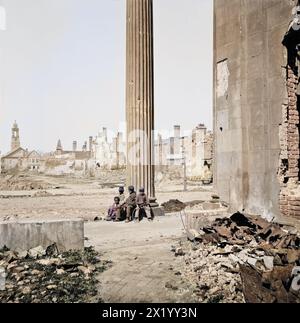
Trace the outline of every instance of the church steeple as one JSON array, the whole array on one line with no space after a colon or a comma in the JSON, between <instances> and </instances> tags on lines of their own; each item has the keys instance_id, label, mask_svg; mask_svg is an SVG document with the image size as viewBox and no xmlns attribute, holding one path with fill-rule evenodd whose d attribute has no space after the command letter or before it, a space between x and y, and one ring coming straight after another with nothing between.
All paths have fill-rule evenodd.
<instances>
[{"instance_id":1,"label":"church steeple","mask_svg":"<svg viewBox=\"0 0 300 323\"><path fill-rule=\"evenodd\" d=\"M56 149L56 154L62 154L63 150L62 144L60 139L59 138Z\"/></svg>"},{"instance_id":2,"label":"church steeple","mask_svg":"<svg viewBox=\"0 0 300 323\"><path fill-rule=\"evenodd\" d=\"M20 141L19 128L16 122L17 121L15 121L12 128L12 132L11 149L12 151L20 147L21 145L20 146Z\"/></svg>"}]
</instances>

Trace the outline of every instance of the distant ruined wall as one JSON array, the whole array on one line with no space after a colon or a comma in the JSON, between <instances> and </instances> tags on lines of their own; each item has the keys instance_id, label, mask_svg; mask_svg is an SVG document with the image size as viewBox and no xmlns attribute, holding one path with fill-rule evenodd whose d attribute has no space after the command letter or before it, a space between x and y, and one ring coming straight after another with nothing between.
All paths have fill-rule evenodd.
<instances>
[{"instance_id":1,"label":"distant ruined wall","mask_svg":"<svg viewBox=\"0 0 300 323\"><path fill-rule=\"evenodd\" d=\"M259 214L267 218L280 217L279 197L282 186L280 171L282 167L282 151L287 139L287 133L284 129L284 116L288 104L286 80L287 74L287 49L281 44L290 24L292 8L296 6L297 1L289 0L214 0L214 85L215 89L214 106L215 157L214 166L214 180L216 189L222 198L230 203L232 210L244 210L248 212Z\"/></svg>"}]
</instances>

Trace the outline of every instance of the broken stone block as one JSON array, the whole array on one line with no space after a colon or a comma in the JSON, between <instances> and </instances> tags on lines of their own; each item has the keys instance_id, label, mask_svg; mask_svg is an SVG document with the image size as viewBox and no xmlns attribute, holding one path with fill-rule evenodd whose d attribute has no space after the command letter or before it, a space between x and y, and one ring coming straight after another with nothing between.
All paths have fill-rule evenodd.
<instances>
[{"instance_id":1,"label":"broken stone block","mask_svg":"<svg viewBox=\"0 0 300 323\"><path fill-rule=\"evenodd\" d=\"M155 219L155 217L160 217L165 216L165 211L163 207L156 206L158 207L152 207L151 209L152 215Z\"/></svg>"},{"instance_id":2,"label":"broken stone block","mask_svg":"<svg viewBox=\"0 0 300 323\"><path fill-rule=\"evenodd\" d=\"M270 256L264 256L263 258L264 266L265 266L267 270L273 270L274 268L274 257Z\"/></svg>"},{"instance_id":3,"label":"broken stone block","mask_svg":"<svg viewBox=\"0 0 300 323\"><path fill-rule=\"evenodd\" d=\"M0 249L6 246L11 250L26 251L39 246L43 247L45 251L48 247L56 243L59 252L62 252L72 250L82 250L84 247L84 224L83 220L51 220L45 221L30 221L8 222L0 222Z\"/></svg>"},{"instance_id":4,"label":"broken stone block","mask_svg":"<svg viewBox=\"0 0 300 323\"><path fill-rule=\"evenodd\" d=\"M189 229L188 231L187 229L187 236L190 241L200 240L201 238L201 232L197 232L199 231L193 229ZM205 233L203 232L202 232L203 234Z\"/></svg>"},{"instance_id":5,"label":"broken stone block","mask_svg":"<svg viewBox=\"0 0 300 323\"><path fill-rule=\"evenodd\" d=\"M48 266L59 265L61 261L59 260L61 259L55 258L52 258L48 259L42 259L37 261L37 263L41 264L39 265Z\"/></svg>"},{"instance_id":6,"label":"broken stone block","mask_svg":"<svg viewBox=\"0 0 300 323\"><path fill-rule=\"evenodd\" d=\"M29 257L35 259L39 258L46 255L46 251L42 246L38 246L38 247L30 249L28 252Z\"/></svg>"},{"instance_id":7,"label":"broken stone block","mask_svg":"<svg viewBox=\"0 0 300 323\"><path fill-rule=\"evenodd\" d=\"M241 250L243 251L239 252L237 256L238 256L239 260L243 262L243 263L247 263L247 261L249 257L248 258L248 254L247 250Z\"/></svg>"},{"instance_id":8,"label":"broken stone block","mask_svg":"<svg viewBox=\"0 0 300 323\"><path fill-rule=\"evenodd\" d=\"M257 263L257 259L250 257L247 258L247 263L252 266L255 267Z\"/></svg>"},{"instance_id":9,"label":"broken stone block","mask_svg":"<svg viewBox=\"0 0 300 323\"><path fill-rule=\"evenodd\" d=\"M20 259L25 258L28 256L28 252L27 251L17 250L16 251L16 252L18 256L18 258L22 258Z\"/></svg>"},{"instance_id":10,"label":"broken stone block","mask_svg":"<svg viewBox=\"0 0 300 323\"><path fill-rule=\"evenodd\" d=\"M250 241L249 246L254 248L258 246L258 244L255 240L251 240L251 243Z\"/></svg>"}]
</instances>

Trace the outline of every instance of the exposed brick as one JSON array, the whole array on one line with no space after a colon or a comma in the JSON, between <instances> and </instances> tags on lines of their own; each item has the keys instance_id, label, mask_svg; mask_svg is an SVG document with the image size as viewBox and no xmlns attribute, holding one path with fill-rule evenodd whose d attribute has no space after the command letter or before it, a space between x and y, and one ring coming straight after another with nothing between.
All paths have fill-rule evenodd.
<instances>
[{"instance_id":1,"label":"exposed brick","mask_svg":"<svg viewBox=\"0 0 300 323\"><path fill-rule=\"evenodd\" d=\"M289 214L289 216L293 217L297 217L298 219L300 216L300 210L299 212L295 211L290 211Z\"/></svg>"}]
</instances>

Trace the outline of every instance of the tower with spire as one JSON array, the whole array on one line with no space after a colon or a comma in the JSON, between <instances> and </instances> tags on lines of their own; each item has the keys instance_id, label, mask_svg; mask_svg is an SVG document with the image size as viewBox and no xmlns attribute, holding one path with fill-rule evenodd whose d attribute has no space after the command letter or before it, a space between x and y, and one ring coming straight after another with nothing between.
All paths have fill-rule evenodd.
<instances>
[{"instance_id":1,"label":"tower with spire","mask_svg":"<svg viewBox=\"0 0 300 323\"><path fill-rule=\"evenodd\" d=\"M11 147L11 151L13 151L19 148L20 148L20 139L19 128L16 122L17 121L15 121L12 128L12 132Z\"/></svg>"},{"instance_id":2,"label":"tower with spire","mask_svg":"<svg viewBox=\"0 0 300 323\"><path fill-rule=\"evenodd\" d=\"M59 138L56 149L56 153L57 155L61 155L63 151L63 149L62 144L60 139Z\"/></svg>"}]
</instances>

